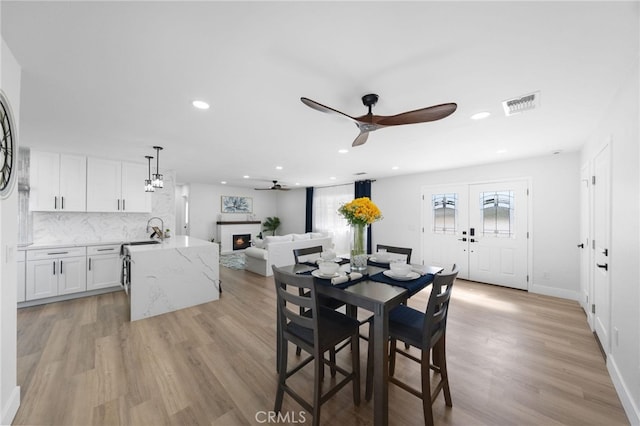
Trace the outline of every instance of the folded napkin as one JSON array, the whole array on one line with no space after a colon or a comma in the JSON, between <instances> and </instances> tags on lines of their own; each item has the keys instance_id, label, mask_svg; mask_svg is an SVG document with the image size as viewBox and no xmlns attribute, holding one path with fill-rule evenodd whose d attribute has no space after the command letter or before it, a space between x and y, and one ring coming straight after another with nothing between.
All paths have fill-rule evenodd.
<instances>
[{"instance_id":1,"label":"folded napkin","mask_svg":"<svg viewBox=\"0 0 640 426\"><path fill-rule=\"evenodd\" d=\"M350 281L361 279L364 276L360 273L354 272L350 273L345 274L347 275L342 275L331 279L331 282L333 285L340 284Z\"/></svg>"}]
</instances>

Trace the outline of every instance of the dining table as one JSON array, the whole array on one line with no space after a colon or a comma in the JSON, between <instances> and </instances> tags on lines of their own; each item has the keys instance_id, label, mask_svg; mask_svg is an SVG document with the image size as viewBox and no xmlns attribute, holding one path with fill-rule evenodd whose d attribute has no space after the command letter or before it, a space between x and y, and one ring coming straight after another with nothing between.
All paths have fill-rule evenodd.
<instances>
[{"instance_id":1,"label":"dining table","mask_svg":"<svg viewBox=\"0 0 640 426\"><path fill-rule=\"evenodd\" d=\"M388 377L389 341L388 326L389 312L395 307L407 301L409 297L430 285L433 281L434 275L443 269L439 267L412 264L412 272L420 276L413 279L396 280L388 272L389 264L368 261L367 269L362 275L350 272L348 262L340 267L339 277L332 279L324 279L315 275L317 294L336 299L347 304L347 314L355 315L358 307L373 313L373 330L373 394L374 426L388 426ZM296 273L295 264L282 268L291 273ZM309 274L314 271L309 270L298 273Z\"/></svg>"}]
</instances>

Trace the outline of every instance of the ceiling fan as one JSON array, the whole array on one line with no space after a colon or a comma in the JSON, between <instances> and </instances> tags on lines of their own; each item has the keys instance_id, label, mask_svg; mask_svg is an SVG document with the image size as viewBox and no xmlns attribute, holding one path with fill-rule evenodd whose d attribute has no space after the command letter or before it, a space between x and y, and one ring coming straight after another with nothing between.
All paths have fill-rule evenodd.
<instances>
[{"instance_id":1,"label":"ceiling fan","mask_svg":"<svg viewBox=\"0 0 640 426\"><path fill-rule=\"evenodd\" d=\"M287 188L278 183L278 181L276 180L272 180L273 184L271 187L267 188L253 188L256 190L274 190L287 191L291 189L289 188Z\"/></svg>"},{"instance_id":2,"label":"ceiling fan","mask_svg":"<svg viewBox=\"0 0 640 426\"><path fill-rule=\"evenodd\" d=\"M389 126L427 122L439 120L451 115L457 108L457 103L450 103L442 104L389 116L380 116L372 114L372 108L377 102L380 97L376 94L367 94L362 97L362 102L368 109L368 114L358 117L353 117L334 109L321 104L305 97L301 97L301 101L306 105L316 110L323 112L340 114L355 123L360 130L360 133L354 141L352 146L362 145L367 141L369 133L378 129Z\"/></svg>"}]
</instances>

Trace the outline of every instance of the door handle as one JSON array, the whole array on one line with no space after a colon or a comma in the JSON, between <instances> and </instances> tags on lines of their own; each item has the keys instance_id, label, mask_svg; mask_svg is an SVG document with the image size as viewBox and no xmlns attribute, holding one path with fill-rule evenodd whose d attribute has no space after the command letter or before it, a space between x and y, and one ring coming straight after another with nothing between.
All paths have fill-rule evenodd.
<instances>
[{"instance_id":1,"label":"door handle","mask_svg":"<svg viewBox=\"0 0 640 426\"><path fill-rule=\"evenodd\" d=\"M596 262L596 266L599 268L601 268L605 270L606 271L608 271L608 265L607 263L603 264L597 264Z\"/></svg>"},{"instance_id":2,"label":"door handle","mask_svg":"<svg viewBox=\"0 0 640 426\"><path fill-rule=\"evenodd\" d=\"M61 196L61 209L64 210L64 198L65 197Z\"/></svg>"},{"instance_id":3,"label":"door handle","mask_svg":"<svg viewBox=\"0 0 640 426\"><path fill-rule=\"evenodd\" d=\"M584 247L584 243L580 243L582 244L578 244L577 247L583 249Z\"/></svg>"},{"instance_id":4,"label":"door handle","mask_svg":"<svg viewBox=\"0 0 640 426\"><path fill-rule=\"evenodd\" d=\"M60 264L60 274L63 274L63 262L61 259Z\"/></svg>"}]
</instances>

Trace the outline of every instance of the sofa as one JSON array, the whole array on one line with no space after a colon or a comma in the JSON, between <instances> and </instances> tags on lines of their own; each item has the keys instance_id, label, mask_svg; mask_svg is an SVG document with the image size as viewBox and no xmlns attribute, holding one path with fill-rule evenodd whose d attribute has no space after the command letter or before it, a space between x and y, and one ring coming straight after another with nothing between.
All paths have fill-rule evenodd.
<instances>
[{"instance_id":1,"label":"sofa","mask_svg":"<svg viewBox=\"0 0 640 426\"><path fill-rule=\"evenodd\" d=\"M295 263L293 253L294 249L322 246L324 251L333 248L332 238L324 233L312 233L301 234L289 234L282 236L267 236L263 239L255 239L251 241L253 245L245 250L245 256L246 260L245 269L254 273L264 276L272 276L272 265L280 266L291 265Z\"/></svg>"}]
</instances>

